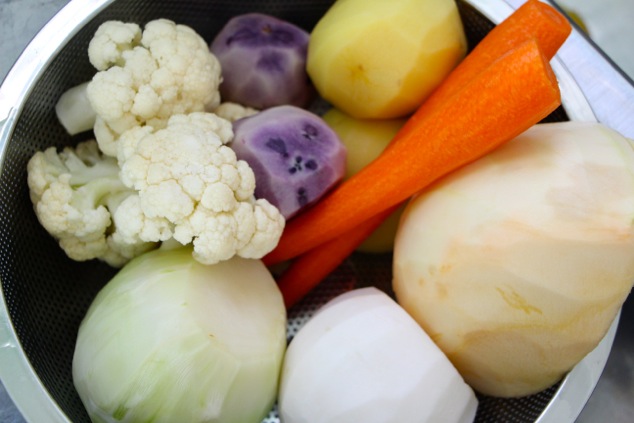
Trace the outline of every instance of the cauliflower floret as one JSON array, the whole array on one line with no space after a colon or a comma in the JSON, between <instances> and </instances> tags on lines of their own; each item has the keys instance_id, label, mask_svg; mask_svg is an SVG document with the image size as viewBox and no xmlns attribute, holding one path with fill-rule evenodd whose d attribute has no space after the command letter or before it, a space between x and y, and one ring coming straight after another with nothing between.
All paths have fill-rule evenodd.
<instances>
[{"instance_id":1,"label":"cauliflower floret","mask_svg":"<svg viewBox=\"0 0 634 423\"><path fill-rule=\"evenodd\" d=\"M109 20L99 27L89 45L89 60L98 71L87 87L87 96L96 115L94 131L97 142L104 154L117 156L117 140L122 133L134 127L148 125L156 129L164 128L170 116L215 109L220 102L219 87L221 80L221 70L219 62L209 50L207 43L192 28L164 19L158 19L148 23L143 31L137 24Z\"/></svg>"},{"instance_id":2,"label":"cauliflower floret","mask_svg":"<svg viewBox=\"0 0 634 423\"><path fill-rule=\"evenodd\" d=\"M130 259L156 246L138 239L132 240L118 240L117 229L112 220L112 216L118 209L120 204L131 198L138 198L137 193L122 183L119 177L119 167L116 159L102 155L95 140L79 143L76 148L66 147L59 152L53 147L35 153L27 164L27 180L34 208L39 221L49 234L58 240L60 246L71 259L78 261L83 261L97 258L115 267L120 267Z\"/></svg>"},{"instance_id":3,"label":"cauliflower floret","mask_svg":"<svg viewBox=\"0 0 634 423\"><path fill-rule=\"evenodd\" d=\"M111 237L113 242L119 245L128 245L141 244L145 242L157 242L169 240L173 234L172 224L166 219L158 217L149 217L144 214L141 208L139 195L131 195L124 199L119 205L113 213L112 217L116 230Z\"/></svg>"},{"instance_id":4,"label":"cauliflower floret","mask_svg":"<svg viewBox=\"0 0 634 423\"><path fill-rule=\"evenodd\" d=\"M231 102L223 102L211 112L231 122L234 122L242 118L251 116L257 114L260 110Z\"/></svg>"},{"instance_id":5,"label":"cauliflower floret","mask_svg":"<svg viewBox=\"0 0 634 423\"><path fill-rule=\"evenodd\" d=\"M132 23L126 23L118 21L109 21L99 27L89 44L88 53L91 64L98 70L105 70L113 66L123 66L122 56L122 52L130 50L140 43L142 33L139 25Z\"/></svg>"},{"instance_id":6,"label":"cauliflower floret","mask_svg":"<svg viewBox=\"0 0 634 423\"><path fill-rule=\"evenodd\" d=\"M140 208L147 219L167 219L173 226L173 237L182 244L193 244L195 258L202 263L211 264L239 255L248 258L260 258L275 247L284 228L285 220L278 210L264 199L254 199L255 179L253 172L246 162L238 160L234 152L226 145L233 137L231 122L210 113L199 112L186 115L175 115L170 118L165 128L156 130L148 126L134 128L121 135L118 148L118 158L121 171L121 180L129 187L138 191Z\"/></svg>"},{"instance_id":7,"label":"cauliflower floret","mask_svg":"<svg viewBox=\"0 0 634 423\"><path fill-rule=\"evenodd\" d=\"M255 232L249 243L243 246L239 251L239 255L245 258L257 258L262 257L261 251L271 251L277 246L279 239L273 238L267 235L278 230L278 215L281 214L275 206L263 199L256 199L254 207Z\"/></svg>"}]
</instances>

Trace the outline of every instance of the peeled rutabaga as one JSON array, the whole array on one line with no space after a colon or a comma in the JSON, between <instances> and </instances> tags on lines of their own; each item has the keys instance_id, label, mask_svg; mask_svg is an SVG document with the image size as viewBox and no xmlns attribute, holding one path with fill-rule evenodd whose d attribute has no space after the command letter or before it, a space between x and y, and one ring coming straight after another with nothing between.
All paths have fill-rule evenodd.
<instances>
[{"instance_id":1,"label":"peeled rutabaga","mask_svg":"<svg viewBox=\"0 0 634 423\"><path fill-rule=\"evenodd\" d=\"M298 332L289 345L283 367L280 387L278 408L282 423L394 423L417 422L469 423L474 420L478 402L473 391L463 380L452 365L427 335L397 303L380 290L370 287L350 291L335 298L321 308Z\"/></svg>"},{"instance_id":2,"label":"peeled rutabaga","mask_svg":"<svg viewBox=\"0 0 634 423\"><path fill-rule=\"evenodd\" d=\"M286 346L286 314L281 295L273 278L261 261L237 257L214 265L204 265L193 259L188 247L174 250L155 250L140 256L128 263L97 295L80 326L72 366L73 383L92 421L117 423L134 422L174 423L223 422L260 423L272 407L277 391L281 365Z\"/></svg>"},{"instance_id":3,"label":"peeled rutabaga","mask_svg":"<svg viewBox=\"0 0 634 423\"><path fill-rule=\"evenodd\" d=\"M606 333L631 289L634 279L634 152L633 141L598 123L563 122L537 125L483 158L453 173L413 199L404 212L395 243L393 285L398 301L419 323L446 354L469 384L483 394L505 397L521 396L537 392L555 383L599 343Z\"/></svg>"}]
</instances>

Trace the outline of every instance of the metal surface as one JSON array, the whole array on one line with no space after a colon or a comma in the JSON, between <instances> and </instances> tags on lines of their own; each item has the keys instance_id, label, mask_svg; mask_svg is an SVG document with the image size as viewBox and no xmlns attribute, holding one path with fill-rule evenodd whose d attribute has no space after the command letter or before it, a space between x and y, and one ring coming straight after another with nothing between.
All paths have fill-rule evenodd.
<instances>
[{"instance_id":1,"label":"metal surface","mask_svg":"<svg viewBox=\"0 0 634 423\"><path fill-rule=\"evenodd\" d=\"M22 110L21 101L31 94L33 82L41 78L61 47L77 33L81 23L86 22L106 5L106 0L84 0L74 2L55 17L54 21L38 35L11 74L12 90L0 90L0 140L9 140L13 121L18 118ZM67 422L65 415L50 401L49 394L35 376L37 372L26 358L17 342L13 326L7 315L0 315L0 341L9 340L4 343L0 342L0 365L4 370L2 374L3 379L10 387L12 395L17 399L27 419L32 422ZM600 374L612 341L612 337L617 330L614 325L605 341L579 366L572 372L559 389L558 394L561 398L556 410L552 411L553 405L550 406L548 416L542 416L540 422L562 422L568 417L577 415L580 404L578 394L587 398ZM578 107L571 107L569 112L577 119L585 120L594 118L585 103L585 96L581 96L575 83L568 83L563 88L566 102L570 105L582 104ZM595 114L600 115L604 108L614 104L608 101L606 106L599 103L601 95L589 95L590 103ZM556 64L561 74L570 71L568 64L565 60ZM590 388L590 392L574 393L574 387ZM627 123L627 118L616 121ZM487 0L488 7L495 2ZM561 395L567 391L571 396ZM510 421L497 419L488 421ZM600 94L606 91L595 90ZM606 70L601 63L602 72ZM615 345L620 345L618 338ZM52 104L49 98L48 107ZM597 66L592 61L590 65Z\"/></svg>"},{"instance_id":2,"label":"metal surface","mask_svg":"<svg viewBox=\"0 0 634 423\"><path fill-rule=\"evenodd\" d=\"M572 33L561 48L557 55L580 87L591 106L599 121L617 130L627 137L634 139L634 86L631 78L615 66L614 62L610 59L578 28L574 28ZM506 0L513 7L517 7L526 0ZM549 1L558 8L562 7L555 1Z\"/></svg>"}]
</instances>

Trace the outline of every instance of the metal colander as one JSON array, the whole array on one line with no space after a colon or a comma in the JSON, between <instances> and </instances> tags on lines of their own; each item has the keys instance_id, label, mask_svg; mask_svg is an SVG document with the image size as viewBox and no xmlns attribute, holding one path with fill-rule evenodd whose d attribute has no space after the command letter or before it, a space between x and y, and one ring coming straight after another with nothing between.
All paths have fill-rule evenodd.
<instances>
[{"instance_id":1,"label":"metal colander","mask_svg":"<svg viewBox=\"0 0 634 423\"><path fill-rule=\"evenodd\" d=\"M77 263L69 260L51 237L41 227L34 214L26 182L26 163L35 152L53 145L59 147L75 144L87 136L69 137L57 120L54 111L55 102L65 90L91 78L95 71L88 61L87 46L96 29L102 22L113 19L143 23L156 18L168 18L191 27L209 41L230 17L237 14L257 11L279 16L310 30L333 1L301 0L240 1L236 0L74 0L53 19L25 52L18 73L15 67L0 90L0 145L2 149L0 184L0 277L2 285L0 309L0 341L5 343L0 346L0 373L9 392L27 418L35 422L90 422L88 416L74 388L71 375L71 364L78 326L95 295L116 271L100 262ZM614 336L613 329L591 357L580 364L564 380L539 394L517 399L498 399L481 396L476 422L562 422L574 420L588 397L606 360ZM289 339L320 305L338 293L353 286L375 285L389 292L391 273L389 255L367 255L357 254L346 262L304 301L290 310L288 332ZM560 66L555 69L562 83L564 106L550 116L548 120L568 120L572 114L590 113L569 75ZM494 25L473 2L459 0L458 4L471 46L475 45ZM274 409L265 422L279 422ZM557 404L566 398L567 417ZM502 0L489 0L488 5L503 4Z\"/></svg>"}]
</instances>

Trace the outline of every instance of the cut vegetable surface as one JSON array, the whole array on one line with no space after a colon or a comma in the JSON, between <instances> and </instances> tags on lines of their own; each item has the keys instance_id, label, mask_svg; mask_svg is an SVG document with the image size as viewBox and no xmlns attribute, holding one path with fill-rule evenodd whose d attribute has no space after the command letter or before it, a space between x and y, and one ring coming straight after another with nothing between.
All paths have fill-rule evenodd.
<instances>
[{"instance_id":1,"label":"cut vegetable surface","mask_svg":"<svg viewBox=\"0 0 634 423\"><path fill-rule=\"evenodd\" d=\"M478 403L474 393L447 359L427 335L400 306L384 293L375 288L362 288L340 295L321 308L299 331L289 345L283 367L279 395L279 412L283 423L393 423L416 422L469 423L473 421Z\"/></svg>"},{"instance_id":2,"label":"cut vegetable surface","mask_svg":"<svg viewBox=\"0 0 634 423\"><path fill-rule=\"evenodd\" d=\"M281 295L271 275L259 260L237 258L211 266L196 262L187 247L173 250L157 250L138 257L126 265L97 295L80 326L72 364L73 382L92 420L96 422L182 422L195 423L232 422L259 423L270 410L276 397L280 370L286 346L286 315Z\"/></svg>"},{"instance_id":3,"label":"cut vegetable surface","mask_svg":"<svg viewBox=\"0 0 634 423\"><path fill-rule=\"evenodd\" d=\"M448 173L478 158L521 133L545 117L562 103L556 77L535 41L531 40L501 57L469 83L414 125L407 125L394 137L399 147L389 148L378 158L353 177L341 184L317 204L288 223L277 247L265 257L268 264L291 258L343 233L382 211L403 201Z\"/></svg>"},{"instance_id":4,"label":"cut vegetable surface","mask_svg":"<svg viewBox=\"0 0 634 423\"><path fill-rule=\"evenodd\" d=\"M483 394L507 397L528 395L547 388L556 382L598 344L605 334L632 287L634 274L634 143L602 125L595 123L564 122L537 125L490 154L450 175L408 203L395 243L393 285L399 302L421 325L447 355L470 385Z\"/></svg>"},{"instance_id":5,"label":"cut vegetable surface","mask_svg":"<svg viewBox=\"0 0 634 423\"><path fill-rule=\"evenodd\" d=\"M253 171L256 179L255 194L256 198L266 200L278 208L286 219L290 219L301 210L315 202L344 177L346 166L346 149L334 131L317 115L295 106L279 106L265 110L247 118L240 119L234 123L234 138L230 145L239 159L247 162Z\"/></svg>"}]
</instances>

